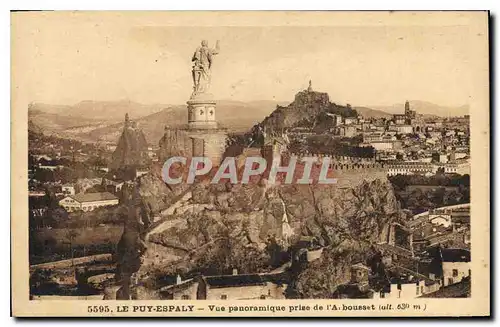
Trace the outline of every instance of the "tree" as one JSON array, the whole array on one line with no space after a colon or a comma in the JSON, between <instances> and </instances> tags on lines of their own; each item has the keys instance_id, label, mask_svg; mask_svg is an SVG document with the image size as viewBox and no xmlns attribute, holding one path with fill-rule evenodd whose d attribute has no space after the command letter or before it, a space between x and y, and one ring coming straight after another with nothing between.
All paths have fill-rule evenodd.
<instances>
[{"instance_id":1,"label":"tree","mask_svg":"<svg viewBox=\"0 0 500 327\"><path fill-rule=\"evenodd\" d=\"M93 156L86 161L86 164L93 169L96 170L102 167L106 167L109 165L109 161L105 158L100 156Z\"/></svg>"},{"instance_id":2,"label":"tree","mask_svg":"<svg viewBox=\"0 0 500 327\"><path fill-rule=\"evenodd\" d=\"M72 261L72 266L74 266L74 265L73 258L74 260L73 253L73 249L74 241L75 239L78 235L75 230L71 229L69 229L66 234L66 238L67 238L69 244L70 254Z\"/></svg>"}]
</instances>

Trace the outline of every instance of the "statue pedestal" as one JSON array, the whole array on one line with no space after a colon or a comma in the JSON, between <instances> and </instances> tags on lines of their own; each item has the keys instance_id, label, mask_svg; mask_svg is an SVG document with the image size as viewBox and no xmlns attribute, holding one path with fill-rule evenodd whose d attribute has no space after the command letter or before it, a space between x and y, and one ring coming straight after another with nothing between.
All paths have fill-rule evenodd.
<instances>
[{"instance_id":1,"label":"statue pedestal","mask_svg":"<svg viewBox=\"0 0 500 327\"><path fill-rule=\"evenodd\" d=\"M187 100L188 110L188 129L217 129L218 125L215 116L216 102L211 94L207 93L201 93L199 94L194 94L188 102Z\"/></svg>"},{"instance_id":2,"label":"statue pedestal","mask_svg":"<svg viewBox=\"0 0 500 327\"><path fill-rule=\"evenodd\" d=\"M188 123L186 127L178 130L172 131L166 130L165 134L160 143L161 160L165 160L169 157L176 155L196 156L198 157L202 156L210 158L214 166L219 165L225 151L227 135L227 130L218 125L215 114L216 102L213 98L213 95L207 92L202 92L198 93L194 93L187 102L188 114ZM168 144L173 141L177 144Z\"/></svg>"}]
</instances>

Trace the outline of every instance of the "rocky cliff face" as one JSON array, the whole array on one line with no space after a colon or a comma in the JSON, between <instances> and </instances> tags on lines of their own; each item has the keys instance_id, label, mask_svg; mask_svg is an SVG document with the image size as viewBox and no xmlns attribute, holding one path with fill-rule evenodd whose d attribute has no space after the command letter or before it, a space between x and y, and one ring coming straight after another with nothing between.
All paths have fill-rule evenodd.
<instances>
[{"instance_id":1,"label":"rocky cliff face","mask_svg":"<svg viewBox=\"0 0 500 327\"><path fill-rule=\"evenodd\" d=\"M179 129L169 128L165 128L164 133L162 137L159 142L159 149L157 154L160 161L162 162L167 159L171 157L178 156L186 156L187 154L186 147L190 145L185 143L188 138L185 132Z\"/></svg>"},{"instance_id":2,"label":"rocky cliff face","mask_svg":"<svg viewBox=\"0 0 500 327\"><path fill-rule=\"evenodd\" d=\"M268 131L277 131L300 125L305 126L312 124L327 113L332 114L337 114L346 117L357 116L356 111L348 107L338 105L331 103L327 93L318 92L310 90L305 90L296 94L294 101L289 105L285 107L279 106L267 117L259 124L260 126Z\"/></svg>"},{"instance_id":3,"label":"rocky cliff face","mask_svg":"<svg viewBox=\"0 0 500 327\"><path fill-rule=\"evenodd\" d=\"M310 263L305 269L292 272L292 276L293 281L290 285L289 291L290 297L297 298L331 298L338 285L346 283L350 280L350 271L352 265L360 262L366 264L369 259L374 254L370 246L370 242L365 240L346 237L339 242L331 245L325 248L320 259Z\"/></svg>"},{"instance_id":4,"label":"rocky cliff face","mask_svg":"<svg viewBox=\"0 0 500 327\"><path fill-rule=\"evenodd\" d=\"M144 245L141 254L141 263L135 273L136 279L153 290L163 285L165 280L177 274L187 277L196 273L211 274L228 273L234 267L244 274L274 269L289 260L291 247L303 236L314 236L324 248L322 257L305 270L297 273L293 285L295 297L328 297L337 284L345 281L349 266L352 262L366 259L370 244L386 239L389 225L393 222L406 220L405 214L400 211L390 183L385 179L377 179L342 188L335 185L285 185L269 186L262 182L257 185L215 185L207 183L200 183L188 189L167 192L168 199L157 201L159 191L167 186L158 178L141 183L139 192L147 203L153 202L160 219L142 232L135 234L129 231L127 235L136 235Z\"/></svg>"}]
</instances>

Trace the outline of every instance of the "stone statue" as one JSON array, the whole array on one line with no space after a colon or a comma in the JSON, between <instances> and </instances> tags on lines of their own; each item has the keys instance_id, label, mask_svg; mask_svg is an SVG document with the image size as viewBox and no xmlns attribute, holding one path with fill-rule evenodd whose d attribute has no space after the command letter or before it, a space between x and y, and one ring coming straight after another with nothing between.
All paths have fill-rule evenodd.
<instances>
[{"instance_id":1,"label":"stone statue","mask_svg":"<svg viewBox=\"0 0 500 327\"><path fill-rule=\"evenodd\" d=\"M213 60L213 56L217 55L220 49L219 40L217 40L215 49L208 48L208 41L204 40L201 43L201 47L197 48L192 58L193 66L192 70L193 84L193 96L197 94L207 92L210 86L211 76L211 69Z\"/></svg>"}]
</instances>

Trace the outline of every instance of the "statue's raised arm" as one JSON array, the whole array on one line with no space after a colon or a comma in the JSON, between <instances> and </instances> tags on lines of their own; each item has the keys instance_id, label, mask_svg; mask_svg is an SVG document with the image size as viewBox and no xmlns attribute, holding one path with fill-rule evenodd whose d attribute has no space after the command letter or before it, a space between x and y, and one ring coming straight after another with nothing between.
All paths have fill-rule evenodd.
<instances>
[{"instance_id":1,"label":"statue's raised arm","mask_svg":"<svg viewBox=\"0 0 500 327\"><path fill-rule=\"evenodd\" d=\"M215 49L212 49L212 54L215 55L219 54L220 50L220 41L218 40L217 39Z\"/></svg>"}]
</instances>

